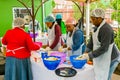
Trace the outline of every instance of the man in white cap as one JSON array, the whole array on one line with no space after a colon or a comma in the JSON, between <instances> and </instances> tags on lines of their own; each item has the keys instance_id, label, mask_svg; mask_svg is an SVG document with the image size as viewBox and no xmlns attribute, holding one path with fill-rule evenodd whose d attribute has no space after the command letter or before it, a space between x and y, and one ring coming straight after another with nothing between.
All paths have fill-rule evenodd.
<instances>
[{"instance_id":1,"label":"man in white cap","mask_svg":"<svg viewBox=\"0 0 120 80\"><path fill-rule=\"evenodd\" d=\"M95 80L111 80L111 76L117 66L119 62L118 60L119 56L119 52L117 48L114 43L114 33L111 26L107 23L106 22L104 18L105 18L105 13L103 9L98 9L100 8L93 10L91 14L91 19L94 26L95 24L95 28L93 33L90 39L90 40L87 45L86 52L82 55L88 59L89 58L93 59L94 70L95 74Z\"/></svg>"},{"instance_id":2,"label":"man in white cap","mask_svg":"<svg viewBox=\"0 0 120 80\"><path fill-rule=\"evenodd\" d=\"M76 23L75 19L71 18L70 17L67 21L66 19L66 23L67 35L66 39L67 38L66 40L66 44L64 44L60 49L59 47L59 51L65 52L66 50L68 54L68 56L75 55L82 55L84 53L85 49L84 39L83 32L79 29L77 29L75 25Z\"/></svg>"}]
</instances>

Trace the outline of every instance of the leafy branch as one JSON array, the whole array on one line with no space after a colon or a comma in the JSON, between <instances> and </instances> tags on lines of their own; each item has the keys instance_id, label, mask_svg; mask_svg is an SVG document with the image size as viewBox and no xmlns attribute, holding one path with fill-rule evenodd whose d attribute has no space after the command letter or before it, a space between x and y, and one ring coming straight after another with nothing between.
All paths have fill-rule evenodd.
<instances>
[{"instance_id":1,"label":"leafy branch","mask_svg":"<svg viewBox=\"0 0 120 80\"><path fill-rule=\"evenodd\" d=\"M31 2L32 14L30 10L29 11L29 7L28 7L26 3L25 5L25 2L21 0L16 0L19 2L26 8L32 19L33 25L32 24L33 28L33 39L35 43L35 26L34 28L35 22L35 18L39 9L45 2L49 1L50 0L45 0L39 4L35 12L34 9L35 8L34 5L34 0L31 0Z\"/></svg>"}]
</instances>

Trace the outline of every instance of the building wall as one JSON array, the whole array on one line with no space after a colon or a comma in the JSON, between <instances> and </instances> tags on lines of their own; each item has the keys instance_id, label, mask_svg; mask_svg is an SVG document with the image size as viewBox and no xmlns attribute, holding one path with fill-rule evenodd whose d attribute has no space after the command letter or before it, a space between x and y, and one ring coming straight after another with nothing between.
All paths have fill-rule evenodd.
<instances>
[{"instance_id":1,"label":"building wall","mask_svg":"<svg viewBox=\"0 0 120 80\"><path fill-rule=\"evenodd\" d=\"M73 5L74 5L72 1L59 0L55 0L56 5L54 9L53 10L53 14L56 15L57 13L61 13L63 17L62 19L65 21L70 18L74 18L74 10Z\"/></svg>"},{"instance_id":2,"label":"building wall","mask_svg":"<svg viewBox=\"0 0 120 80\"><path fill-rule=\"evenodd\" d=\"M12 28L13 15L12 8L15 7L23 7L21 3L20 3L16 0L0 0L0 37L2 37L5 33L7 30ZM49 1L45 3L45 5L47 9L46 8L47 11L43 14L47 14L51 13L52 9L51 11L52 7L49 6L51 6L50 3L52 2ZM42 9L40 9L37 14L36 17L36 18L41 24L42 26L43 21L42 23L43 19L42 21ZM40 0L35 0L35 5L38 5L40 2ZM47 7L48 6L50 7Z\"/></svg>"}]
</instances>

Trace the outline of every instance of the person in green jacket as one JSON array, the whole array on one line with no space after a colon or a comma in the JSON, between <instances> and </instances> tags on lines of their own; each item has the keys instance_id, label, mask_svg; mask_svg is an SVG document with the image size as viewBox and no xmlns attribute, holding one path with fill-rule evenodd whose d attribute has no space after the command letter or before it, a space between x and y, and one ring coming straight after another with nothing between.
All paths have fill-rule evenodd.
<instances>
[{"instance_id":1,"label":"person in green jacket","mask_svg":"<svg viewBox=\"0 0 120 80\"><path fill-rule=\"evenodd\" d=\"M56 21L60 27L62 35L62 39L65 44L66 42L66 28L65 24L62 20L62 14L58 13L56 15Z\"/></svg>"}]
</instances>

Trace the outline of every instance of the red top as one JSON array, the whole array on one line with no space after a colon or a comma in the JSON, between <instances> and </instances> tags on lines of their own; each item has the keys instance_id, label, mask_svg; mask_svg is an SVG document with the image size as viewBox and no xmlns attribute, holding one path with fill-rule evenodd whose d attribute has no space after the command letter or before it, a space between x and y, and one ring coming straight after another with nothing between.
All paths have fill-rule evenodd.
<instances>
[{"instance_id":1,"label":"red top","mask_svg":"<svg viewBox=\"0 0 120 80\"><path fill-rule=\"evenodd\" d=\"M7 49L6 56L9 56L19 58L26 58L30 57L31 50L36 50L40 49L39 45L34 44L34 43L29 35L30 34L28 34L23 30L17 27L16 28L9 30L8 30L2 39L2 43L3 45L7 45Z\"/></svg>"}]
</instances>

